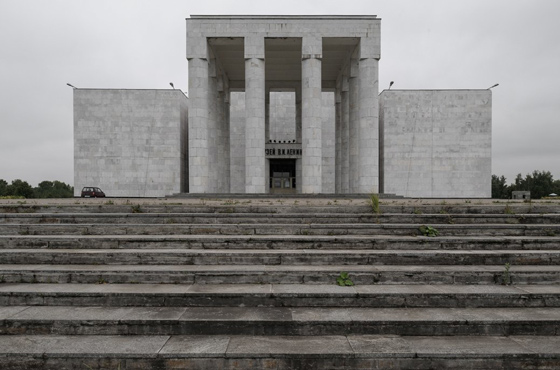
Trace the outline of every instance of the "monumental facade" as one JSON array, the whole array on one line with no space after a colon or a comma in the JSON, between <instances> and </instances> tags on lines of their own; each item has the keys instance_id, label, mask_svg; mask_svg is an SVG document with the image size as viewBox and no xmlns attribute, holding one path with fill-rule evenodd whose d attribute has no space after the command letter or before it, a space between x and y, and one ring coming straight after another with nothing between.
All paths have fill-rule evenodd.
<instances>
[{"instance_id":1,"label":"monumental facade","mask_svg":"<svg viewBox=\"0 0 560 370\"><path fill-rule=\"evenodd\" d=\"M379 94L378 81L380 53L380 19L375 16L193 16L187 20L187 52L189 79L188 100L177 90L119 90L75 89L74 101L75 163L75 188L77 192L84 186L99 186L110 196L163 196L181 192L214 193L389 193L413 197L490 197L491 161L491 92L487 90L406 91L389 90Z\"/></svg>"}]
</instances>

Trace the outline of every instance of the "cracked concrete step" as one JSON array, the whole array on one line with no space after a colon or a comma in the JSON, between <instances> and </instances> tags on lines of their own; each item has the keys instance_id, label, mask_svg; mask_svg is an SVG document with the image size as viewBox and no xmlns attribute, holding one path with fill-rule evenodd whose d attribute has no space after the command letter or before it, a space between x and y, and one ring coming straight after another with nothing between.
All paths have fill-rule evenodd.
<instances>
[{"instance_id":1,"label":"cracked concrete step","mask_svg":"<svg viewBox=\"0 0 560 370\"><path fill-rule=\"evenodd\" d=\"M334 199L324 204L317 204L315 194L313 199L272 200L258 203L248 200L239 201L225 198L223 193L209 202L202 201L198 204L143 204L142 200L132 201L128 204L108 204L111 200L96 203L84 204L72 204L40 205L26 204L10 205L6 204L0 205L0 213L79 213L83 214L94 213L183 213L187 212L196 213L233 213L237 214L254 213L372 213L372 208L367 197L359 197L345 203ZM422 200L416 204L410 200L407 204L399 203L393 204L381 202L380 207L381 213L401 213L405 214L420 213L502 214L506 213L523 214L535 214L558 213L557 203L541 203L537 202L524 204L516 202L508 202L491 204L475 203L454 204L443 201L438 204L433 202L427 204Z\"/></svg>"},{"instance_id":2,"label":"cracked concrete step","mask_svg":"<svg viewBox=\"0 0 560 370\"><path fill-rule=\"evenodd\" d=\"M38 369L49 370L88 368L93 369L175 369L179 368L222 369L272 368L277 370L298 369L356 368L379 369L395 368L402 369L556 369L560 367L560 336L488 336L484 337L464 336L405 336L383 335L309 336L204 336L176 335L132 336L111 336L17 335L19 336L0 336L0 365L3 369L26 370Z\"/></svg>"},{"instance_id":3,"label":"cracked concrete step","mask_svg":"<svg viewBox=\"0 0 560 370\"><path fill-rule=\"evenodd\" d=\"M364 334L439 336L444 335L497 335L501 336L522 335L560 335L560 308L335 308L243 307L114 307L38 306L14 306L0 308L0 335L40 334L73 335L284 335L306 336Z\"/></svg>"},{"instance_id":4,"label":"cracked concrete step","mask_svg":"<svg viewBox=\"0 0 560 370\"><path fill-rule=\"evenodd\" d=\"M357 224L361 223L378 224L483 224L509 224L513 225L526 224L560 224L560 213L542 214L461 214L440 213L432 214L409 214L397 213L391 214L385 213L377 215L370 212L366 213L357 213L248 213L244 214L222 213L88 213L84 214L70 213L50 213L46 214L20 213L0 213L0 225L14 224L241 224L261 224L265 223L278 224L329 224L346 223Z\"/></svg>"},{"instance_id":5,"label":"cracked concrete step","mask_svg":"<svg viewBox=\"0 0 560 370\"><path fill-rule=\"evenodd\" d=\"M374 236L346 235L332 236L316 235L194 235L49 235L0 235L0 247L6 250L23 248L34 249L136 249L190 249L317 249L365 249L382 250L386 249L397 250L407 249L424 250L490 250L494 249L507 250L560 250L560 237L538 236L499 236L489 237L459 236L455 237L445 236L432 237L416 236L394 236L378 235Z\"/></svg>"},{"instance_id":6,"label":"cracked concrete step","mask_svg":"<svg viewBox=\"0 0 560 370\"><path fill-rule=\"evenodd\" d=\"M274 265L424 265L503 265L507 263L514 265L560 265L560 250L393 250L353 250L281 249L240 249L236 250L220 249L38 249L8 249L0 251L0 264L94 264L98 263L115 264L151 265L156 264L185 265L251 265L255 264Z\"/></svg>"},{"instance_id":7,"label":"cracked concrete step","mask_svg":"<svg viewBox=\"0 0 560 370\"><path fill-rule=\"evenodd\" d=\"M17 214L54 214L58 213L87 214L103 213L110 214L152 214L165 213L174 214L186 213L209 214L219 213L234 214L249 214L272 213L276 214L287 213L337 213L341 214L348 213L372 213L372 208L366 203L359 204L341 205L334 204L326 205L306 204L306 201L289 204L270 201L265 204L253 205L249 202L244 204L224 199L220 204L208 205L201 204L175 205L154 205L142 204L141 200L127 204L114 205L100 203L96 205L89 204L85 205L0 205L0 213ZM510 209L522 213L530 208L514 208L510 206ZM540 213L548 213L549 207L539 207ZM498 210L502 213L505 206L486 208ZM387 208L387 211L393 209L400 213L401 207ZM464 213L464 207L457 208ZM428 206L427 210L436 208ZM438 213L442 207L437 207Z\"/></svg>"},{"instance_id":8,"label":"cracked concrete step","mask_svg":"<svg viewBox=\"0 0 560 370\"><path fill-rule=\"evenodd\" d=\"M423 224L385 224L369 223L351 224L345 223L325 224L228 224L87 224L0 224L0 235L143 235L147 234L152 235L332 235L401 235L410 236L421 235L419 229ZM501 224L430 224L443 236L457 236L461 235L480 236L560 236L560 224L535 224L523 225Z\"/></svg>"},{"instance_id":9,"label":"cracked concrete step","mask_svg":"<svg viewBox=\"0 0 560 370\"><path fill-rule=\"evenodd\" d=\"M128 284L0 284L0 306L97 306L116 307L139 306L173 307L330 307L413 308L417 307L446 308L481 308L504 307L514 308L533 307L560 307L560 285L520 285L512 286L490 285L358 285L350 287L342 287L333 285L288 284Z\"/></svg>"},{"instance_id":10,"label":"cracked concrete step","mask_svg":"<svg viewBox=\"0 0 560 370\"><path fill-rule=\"evenodd\" d=\"M357 285L380 284L465 284L492 285L505 283L518 284L560 284L560 265L539 266L515 265L506 274L504 265L475 265L469 266L455 265L323 265L161 265L21 265L0 265L0 277L4 283L84 283L88 284L101 283L119 284L128 283L183 284L187 283L210 284L334 284L342 271L349 273L351 280Z\"/></svg>"}]
</instances>

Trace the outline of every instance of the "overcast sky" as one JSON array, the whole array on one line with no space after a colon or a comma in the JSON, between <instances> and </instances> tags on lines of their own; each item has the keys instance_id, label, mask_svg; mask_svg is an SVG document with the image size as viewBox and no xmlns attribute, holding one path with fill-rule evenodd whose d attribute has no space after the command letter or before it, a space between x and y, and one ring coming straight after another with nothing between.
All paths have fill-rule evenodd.
<instances>
[{"instance_id":1,"label":"overcast sky","mask_svg":"<svg viewBox=\"0 0 560 370\"><path fill-rule=\"evenodd\" d=\"M506 176L511 183L517 173L525 174L537 169L551 171L556 179L560 179L560 24L560 0L393 0L389 1L327 0L237 1L119 0L0 0L0 179L10 181L20 178L35 186L42 180L60 180L73 185L73 112L72 89L66 86L67 82L82 88L169 88L169 82L186 91L188 86L187 63L185 56L185 18L198 14L361 14L376 15L382 19L382 57L380 63L380 90L385 89L393 79L395 89L481 89L499 83L493 90L493 173Z\"/></svg>"}]
</instances>

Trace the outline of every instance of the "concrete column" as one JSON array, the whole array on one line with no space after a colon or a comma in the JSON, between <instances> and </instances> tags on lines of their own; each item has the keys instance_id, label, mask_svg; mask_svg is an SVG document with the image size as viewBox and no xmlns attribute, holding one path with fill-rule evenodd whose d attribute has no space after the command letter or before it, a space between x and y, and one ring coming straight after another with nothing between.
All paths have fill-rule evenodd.
<instances>
[{"instance_id":1,"label":"concrete column","mask_svg":"<svg viewBox=\"0 0 560 370\"><path fill-rule=\"evenodd\" d=\"M350 192L349 179L349 162L350 158L349 153L349 112L350 102L348 88L348 80L347 76L344 76L344 86L341 93L341 191L344 195Z\"/></svg>"},{"instance_id":2,"label":"concrete column","mask_svg":"<svg viewBox=\"0 0 560 370\"><path fill-rule=\"evenodd\" d=\"M246 113L245 146L246 160L245 185L246 193L266 193L266 181L265 150L265 71L264 48L264 38L256 36L245 37L245 91Z\"/></svg>"},{"instance_id":3,"label":"concrete column","mask_svg":"<svg viewBox=\"0 0 560 370\"><path fill-rule=\"evenodd\" d=\"M295 114L296 112L295 121L295 138L297 143L302 143L302 110L301 85L295 88ZM296 191L298 194L302 193L302 158L296 160Z\"/></svg>"},{"instance_id":4,"label":"concrete column","mask_svg":"<svg viewBox=\"0 0 560 370\"><path fill-rule=\"evenodd\" d=\"M216 145L218 167L218 185L216 189L218 193L229 193L229 129L227 119L226 103L227 97L227 76L220 67L217 71L217 101L216 99L218 120L217 121L217 136Z\"/></svg>"},{"instance_id":5,"label":"concrete column","mask_svg":"<svg viewBox=\"0 0 560 370\"><path fill-rule=\"evenodd\" d=\"M357 192L362 193L379 193L379 125L378 114L379 110L378 99L378 60L374 58L361 58L359 64L359 77L360 81L359 94L359 174L360 174Z\"/></svg>"},{"instance_id":6,"label":"concrete column","mask_svg":"<svg viewBox=\"0 0 560 370\"><path fill-rule=\"evenodd\" d=\"M223 92L218 92L216 102L217 117L216 138L216 162L217 172L216 176L217 182L215 192L218 193L225 193L225 154L224 152L225 146L224 130L225 114L224 108L225 110L224 102L225 98Z\"/></svg>"},{"instance_id":7,"label":"concrete column","mask_svg":"<svg viewBox=\"0 0 560 370\"><path fill-rule=\"evenodd\" d=\"M230 92L230 120L230 193L245 193L245 126L246 122L245 113L245 92Z\"/></svg>"},{"instance_id":8,"label":"concrete column","mask_svg":"<svg viewBox=\"0 0 560 370\"><path fill-rule=\"evenodd\" d=\"M349 169L349 193L355 193L358 191L359 171L359 107L359 89L358 66L358 60L353 58L352 57L350 65L349 88Z\"/></svg>"},{"instance_id":9,"label":"concrete column","mask_svg":"<svg viewBox=\"0 0 560 370\"><path fill-rule=\"evenodd\" d=\"M269 89L265 89L265 143L269 141L271 137L270 132L270 91Z\"/></svg>"},{"instance_id":10,"label":"concrete column","mask_svg":"<svg viewBox=\"0 0 560 370\"><path fill-rule=\"evenodd\" d=\"M208 73L208 62L207 58L197 58L189 58L189 97L191 109L188 110L189 122L188 126L189 180L189 193L208 193L209 175L208 170L209 166L208 149L208 118L209 110L208 87L209 74ZM200 47L207 51L207 44L201 42Z\"/></svg>"},{"instance_id":11,"label":"concrete column","mask_svg":"<svg viewBox=\"0 0 560 370\"><path fill-rule=\"evenodd\" d=\"M296 159L296 192L299 194L303 193L302 192L302 159L300 158L298 159Z\"/></svg>"},{"instance_id":12,"label":"concrete column","mask_svg":"<svg viewBox=\"0 0 560 370\"><path fill-rule=\"evenodd\" d=\"M270 160L265 158L265 193L269 193L270 191Z\"/></svg>"},{"instance_id":13,"label":"concrete column","mask_svg":"<svg viewBox=\"0 0 560 370\"><path fill-rule=\"evenodd\" d=\"M222 169L223 173L221 174L222 180L222 186L220 190L221 193L230 193L230 143L229 120L229 91L225 91L221 93L223 98L221 102L222 110L223 114L222 121L222 135L221 146L222 164Z\"/></svg>"},{"instance_id":14,"label":"concrete column","mask_svg":"<svg viewBox=\"0 0 560 370\"><path fill-rule=\"evenodd\" d=\"M296 125L295 129L296 133L296 138L295 138L297 143L301 143L302 141L302 102L301 93L301 91L302 93L301 86L295 89L295 96L296 114L295 121Z\"/></svg>"},{"instance_id":15,"label":"concrete column","mask_svg":"<svg viewBox=\"0 0 560 370\"><path fill-rule=\"evenodd\" d=\"M335 158L336 154L335 135L335 93L331 91L322 92L322 174L322 193L329 194L335 193Z\"/></svg>"},{"instance_id":16,"label":"concrete column","mask_svg":"<svg viewBox=\"0 0 560 370\"><path fill-rule=\"evenodd\" d=\"M341 124L341 90L339 86L335 91L335 193L341 193L342 176L342 161L341 163L342 155L342 147Z\"/></svg>"},{"instance_id":17,"label":"concrete column","mask_svg":"<svg viewBox=\"0 0 560 370\"><path fill-rule=\"evenodd\" d=\"M225 179L224 184L224 188L223 192L230 193L231 180L230 151L230 99L231 99L229 87L229 81L226 75L224 73L223 78L223 82L224 84L223 89L224 101L223 99L224 113L224 133L223 131L224 139L224 170L225 172L224 177Z\"/></svg>"},{"instance_id":18,"label":"concrete column","mask_svg":"<svg viewBox=\"0 0 560 370\"><path fill-rule=\"evenodd\" d=\"M322 193L322 106L321 75L322 41L321 37L313 36L307 36L302 38L302 193Z\"/></svg>"},{"instance_id":19,"label":"concrete column","mask_svg":"<svg viewBox=\"0 0 560 370\"><path fill-rule=\"evenodd\" d=\"M219 180L220 164L218 151L220 131L218 102L219 96L217 89L217 69L216 60L213 55L210 49L208 63L209 70L208 83L209 108L208 123L208 145L209 175L208 192L215 193L219 193Z\"/></svg>"}]
</instances>

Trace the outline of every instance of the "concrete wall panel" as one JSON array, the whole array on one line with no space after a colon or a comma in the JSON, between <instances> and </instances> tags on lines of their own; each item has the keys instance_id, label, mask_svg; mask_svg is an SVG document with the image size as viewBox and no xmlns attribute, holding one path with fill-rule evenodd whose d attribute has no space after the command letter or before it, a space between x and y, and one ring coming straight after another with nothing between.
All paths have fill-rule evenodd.
<instances>
[{"instance_id":1,"label":"concrete wall panel","mask_svg":"<svg viewBox=\"0 0 560 370\"><path fill-rule=\"evenodd\" d=\"M380 96L380 125L383 138L381 146L382 153L382 169L381 173L384 192L411 197L448 197L485 198L491 196L491 92L487 90L422 90L418 91L386 90Z\"/></svg>"},{"instance_id":2,"label":"concrete wall panel","mask_svg":"<svg viewBox=\"0 0 560 370\"><path fill-rule=\"evenodd\" d=\"M186 191L187 162L187 98L178 90L119 90L97 89L75 89L74 94L74 178L75 195L79 195L83 186L98 186L109 196L144 197L158 197Z\"/></svg>"}]
</instances>

